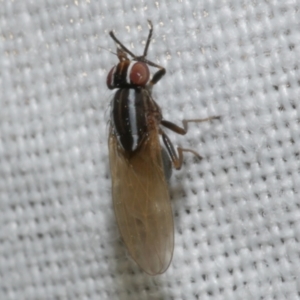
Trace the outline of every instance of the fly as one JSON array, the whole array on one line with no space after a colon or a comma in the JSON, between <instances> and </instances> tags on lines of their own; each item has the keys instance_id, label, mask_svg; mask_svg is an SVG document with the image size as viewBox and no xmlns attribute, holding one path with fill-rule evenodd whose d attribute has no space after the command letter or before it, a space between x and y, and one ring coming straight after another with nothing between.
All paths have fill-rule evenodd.
<instances>
[{"instance_id":1,"label":"fly","mask_svg":"<svg viewBox=\"0 0 300 300\"><path fill-rule=\"evenodd\" d=\"M183 158L183 152L191 152L201 160L201 156L197 152L179 147L176 151L171 141L164 131L162 126L182 135L187 133L189 122L200 122L220 118L212 117L205 119L183 120L183 127L178 126L164 119L160 108L151 95L152 87L165 75L166 69L150 61L146 58L153 31L152 21L148 21L150 28L143 55L137 57L117 39L112 31L108 33L117 45L118 64L111 69L107 77L107 85L109 89L117 89L111 103L111 115L108 144L110 165L112 180L112 195L117 223L122 237L130 254L137 264L148 274L155 275L165 272L169 266L172 258L174 246L174 228L172 211L167 181L171 174L172 165L177 170L181 169ZM158 69L151 79L149 66ZM163 147L160 143L158 136L162 137Z\"/></svg>"}]
</instances>

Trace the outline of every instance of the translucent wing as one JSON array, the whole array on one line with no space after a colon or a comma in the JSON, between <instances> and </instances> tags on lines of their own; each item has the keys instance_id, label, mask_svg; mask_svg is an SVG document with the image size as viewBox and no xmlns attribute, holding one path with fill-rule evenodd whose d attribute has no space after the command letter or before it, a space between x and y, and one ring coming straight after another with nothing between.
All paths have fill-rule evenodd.
<instances>
[{"instance_id":1,"label":"translucent wing","mask_svg":"<svg viewBox=\"0 0 300 300\"><path fill-rule=\"evenodd\" d=\"M167 183L164 174L161 152L157 130L151 130L148 137L139 150L130 156L123 152L118 145L117 137L110 133L109 141L110 163L112 182L112 193L115 213L119 229L123 239L132 257L145 272L151 275L163 273L168 267L172 258L174 243L174 232L172 211L170 201Z\"/></svg>"}]
</instances>

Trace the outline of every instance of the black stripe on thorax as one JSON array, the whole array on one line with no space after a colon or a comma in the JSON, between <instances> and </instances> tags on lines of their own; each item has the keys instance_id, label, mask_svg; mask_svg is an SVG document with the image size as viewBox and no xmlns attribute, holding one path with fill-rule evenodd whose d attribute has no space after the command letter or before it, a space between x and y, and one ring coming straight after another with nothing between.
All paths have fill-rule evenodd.
<instances>
[{"instance_id":1,"label":"black stripe on thorax","mask_svg":"<svg viewBox=\"0 0 300 300\"><path fill-rule=\"evenodd\" d=\"M126 60L121 62L117 65L114 75L114 85L117 87L125 86L130 84L130 82L127 82L128 72L128 68L130 64L130 60Z\"/></svg>"},{"instance_id":2,"label":"black stripe on thorax","mask_svg":"<svg viewBox=\"0 0 300 300\"><path fill-rule=\"evenodd\" d=\"M131 152L135 151L146 137L148 129L147 118L148 114L158 109L158 107L151 97L148 91L143 88L139 88L135 89L120 89L116 92L112 101L112 107L111 116L114 130L119 142L125 151Z\"/></svg>"}]
</instances>

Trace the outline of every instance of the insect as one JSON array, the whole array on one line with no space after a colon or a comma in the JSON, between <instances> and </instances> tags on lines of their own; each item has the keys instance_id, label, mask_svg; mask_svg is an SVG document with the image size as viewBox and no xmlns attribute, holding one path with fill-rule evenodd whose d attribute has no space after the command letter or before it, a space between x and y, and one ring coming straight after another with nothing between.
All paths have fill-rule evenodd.
<instances>
[{"instance_id":1,"label":"insect","mask_svg":"<svg viewBox=\"0 0 300 300\"><path fill-rule=\"evenodd\" d=\"M152 87L167 73L164 68L150 61L146 58L153 31L153 24L149 20L148 23L150 28L143 55L137 56L130 51L117 39L112 31L108 33L117 45L118 64L111 69L107 77L107 85L109 89L117 89L111 103L111 116L108 142L110 166L112 181L112 195L115 214L120 232L130 254L137 264L148 274L155 275L165 272L171 262L174 246L174 231L173 218L167 182L171 174L172 166L176 169L181 169L183 158L183 152L191 152L201 159L200 155L192 150L178 147L176 151L171 141L162 128L162 126L182 135L187 134L188 122L200 122L218 118L212 117L201 120L184 120L182 128L164 119L160 108L151 95ZM158 69L151 79L149 67L153 67ZM160 143L159 136L161 136L164 143Z\"/></svg>"}]
</instances>

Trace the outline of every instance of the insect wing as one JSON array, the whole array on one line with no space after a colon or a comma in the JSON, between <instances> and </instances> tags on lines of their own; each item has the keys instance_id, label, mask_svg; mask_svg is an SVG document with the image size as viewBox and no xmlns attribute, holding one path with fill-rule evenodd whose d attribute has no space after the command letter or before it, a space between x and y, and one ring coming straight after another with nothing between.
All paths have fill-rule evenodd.
<instances>
[{"instance_id":1,"label":"insect wing","mask_svg":"<svg viewBox=\"0 0 300 300\"><path fill-rule=\"evenodd\" d=\"M110 164L112 179L112 193L115 213L119 229L123 239L132 257L143 270L150 275L154 275L162 273L167 269L171 261L174 247L174 230L172 210L169 195L167 183L165 177L161 153L161 147L159 142L157 130L151 130L146 141L143 142L141 148L132 155L128 157L118 145L118 141L115 135L110 134L109 141Z\"/></svg>"}]
</instances>

